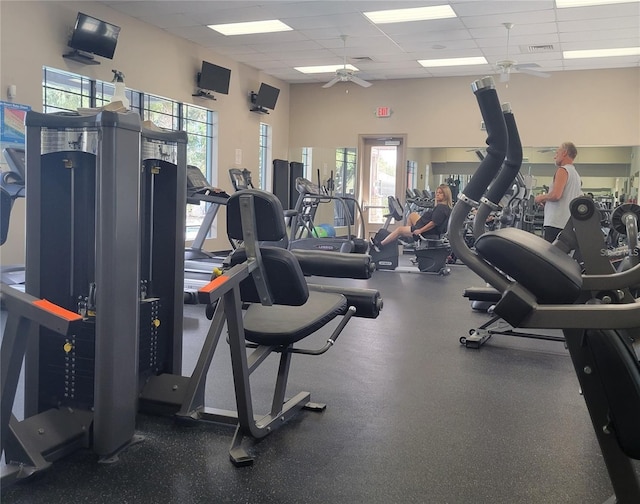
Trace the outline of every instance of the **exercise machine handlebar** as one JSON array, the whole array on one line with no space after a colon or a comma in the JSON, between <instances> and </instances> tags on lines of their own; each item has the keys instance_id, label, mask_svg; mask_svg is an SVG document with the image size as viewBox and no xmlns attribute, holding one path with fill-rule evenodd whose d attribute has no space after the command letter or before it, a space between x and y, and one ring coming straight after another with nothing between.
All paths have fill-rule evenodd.
<instances>
[{"instance_id":1,"label":"exercise machine handlebar","mask_svg":"<svg viewBox=\"0 0 640 504\"><path fill-rule=\"evenodd\" d=\"M487 154L480 164L474 176L465 187L462 196L467 200L473 201L476 206L501 167L506 155L508 140L507 128L492 77L486 77L473 83L472 88L477 99L487 132Z\"/></svg>"},{"instance_id":2,"label":"exercise machine handlebar","mask_svg":"<svg viewBox=\"0 0 640 504\"><path fill-rule=\"evenodd\" d=\"M495 179L491 184L485 196L481 198L481 203L478 209L474 223L474 235L477 239L485 230L485 222L491 211L500 210L499 202L515 180L519 172L522 162L523 155L521 142L515 119L509 103L504 103L502 107L504 119L508 135L508 140L506 157L500 171Z\"/></svg>"},{"instance_id":3,"label":"exercise machine handlebar","mask_svg":"<svg viewBox=\"0 0 640 504\"><path fill-rule=\"evenodd\" d=\"M472 88L477 100L488 134L486 142L488 146L487 154L481 162L475 174L459 196L450 218L448 235L450 244L454 254L472 270L500 291L504 291L511 283L504 275L469 248L462 234L465 221L471 209L478 206L478 201L498 172L505 158L508 140L507 128L492 77L486 77L473 83Z\"/></svg>"}]
</instances>

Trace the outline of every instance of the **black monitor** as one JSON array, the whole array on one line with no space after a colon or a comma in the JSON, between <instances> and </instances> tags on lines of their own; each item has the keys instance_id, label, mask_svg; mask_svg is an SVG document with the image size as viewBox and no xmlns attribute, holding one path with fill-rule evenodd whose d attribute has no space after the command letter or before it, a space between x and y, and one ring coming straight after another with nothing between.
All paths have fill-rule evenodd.
<instances>
[{"instance_id":1,"label":"black monitor","mask_svg":"<svg viewBox=\"0 0 640 504\"><path fill-rule=\"evenodd\" d=\"M205 90L226 94L229 94L229 87L231 70L205 61L204 61L203 60L201 71L198 75L198 87Z\"/></svg>"},{"instance_id":2,"label":"black monitor","mask_svg":"<svg viewBox=\"0 0 640 504\"><path fill-rule=\"evenodd\" d=\"M270 86L264 83L261 83L259 90L255 99L255 106L260 109L264 108L274 110L276 105L277 100L279 95L280 89Z\"/></svg>"},{"instance_id":3,"label":"black monitor","mask_svg":"<svg viewBox=\"0 0 640 504\"><path fill-rule=\"evenodd\" d=\"M114 55L118 37L120 31L120 27L79 12L76 21L71 37L68 44L71 48L81 51L112 59Z\"/></svg>"}]
</instances>

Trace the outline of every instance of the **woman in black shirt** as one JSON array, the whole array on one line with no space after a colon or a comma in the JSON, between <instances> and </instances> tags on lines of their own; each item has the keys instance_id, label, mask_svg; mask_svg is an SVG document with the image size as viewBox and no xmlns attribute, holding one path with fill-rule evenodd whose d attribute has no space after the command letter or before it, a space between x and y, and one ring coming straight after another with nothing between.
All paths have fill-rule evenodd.
<instances>
[{"instance_id":1,"label":"woman in black shirt","mask_svg":"<svg viewBox=\"0 0 640 504\"><path fill-rule=\"evenodd\" d=\"M372 237L372 242L373 246L378 249L396 240L400 237L410 237L415 236L416 240L419 234L426 238L437 238L446 232L449 218L453 204L451 191L448 185L442 184L436 189L435 198L435 207L425 210L421 215L413 211L407 218L409 225L405 226L400 226L395 229L381 241L376 243Z\"/></svg>"}]
</instances>

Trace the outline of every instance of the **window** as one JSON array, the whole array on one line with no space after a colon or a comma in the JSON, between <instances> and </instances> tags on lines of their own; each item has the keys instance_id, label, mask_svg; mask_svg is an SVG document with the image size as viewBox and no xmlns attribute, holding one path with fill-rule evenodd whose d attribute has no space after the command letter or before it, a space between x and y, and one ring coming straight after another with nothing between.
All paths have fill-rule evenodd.
<instances>
[{"instance_id":1,"label":"window","mask_svg":"<svg viewBox=\"0 0 640 504\"><path fill-rule=\"evenodd\" d=\"M352 148L340 148L336 150L336 165L334 187L334 196L346 196L355 197L356 167L356 149ZM347 225L347 216L342 206L338 205L334 207L334 226L343 226ZM355 212L355 205L352 200L347 202L351 214L350 217L350 224L354 224Z\"/></svg>"},{"instance_id":2,"label":"window","mask_svg":"<svg viewBox=\"0 0 640 504\"><path fill-rule=\"evenodd\" d=\"M207 109L148 94L126 88L126 95L130 102L130 109L139 111L143 120L149 120L160 127L172 130L184 130L188 133L187 156L187 163L199 167L207 179L215 186L217 179L217 114ZM113 83L93 80L79 75L55 69L43 67L43 109L44 113L63 112L75 112L78 108L99 107L108 104L115 90ZM187 239L194 239L207 208L203 205L199 206L187 205ZM216 223L212 227L212 237L216 236Z\"/></svg>"},{"instance_id":3,"label":"window","mask_svg":"<svg viewBox=\"0 0 640 504\"><path fill-rule=\"evenodd\" d=\"M260 189L267 190L271 190L271 173L273 171L269 169L272 157L272 150L271 127L264 123L260 123L259 150L259 185Z\"/></svg>"},{"instance_id":4,"label":"window","mask_svg":"<svg viewBox=\"0 0 640 504\"><path fill-rule=\"evenodd\" d=\"M303 177L309 180L312 180L313 173L312 166L312 148L308 147L302 148Z\"/></svg>"},{"instance_id":5,"label":"window","mask_svg":"<svg viewBox=\"0 0 640 504\"><path fill-rule=\"evenodd\" d=\"M151 120L157 127L175 131L180 130L180 104L176 101L152 95L145 94L142 99L143 103L143 107L142 114L143 120Z\"/></svg>"},{"instance_id":6,"label":"window","mask_svg":"<svg viewBox=\"0 0 640 504\"><path fill-rule=\"evenodd\" d=\"M417 179L417 162L409 160L407 163L407 189L418 188Z\"/></svg>"},{"instance_id":7,"label":"window","mask_svg":"<svg viewBox=\"0 0 640 504\"><path fill-rule=\"evenodd\" d=\"M336 150L335 192L335 195L340 196L351 195L352 197L355 193L356 169L356 148L341 148Z\"/></svg>"},{"instance_id":8,"label":"window","mask_svg":"<svg viewBox=\"0 0 640 504\"><path fill-rule=\"evenodd\" d=\"M79 108L86 108L94 106L92 88L94 82L82 76L57 70L50 69L45 67L43 70L43 109L44 113L66 112L75 111Z\"/></svg>"},{"instance_id":9,"label":"window","mask_svg":"<svg viewBox=\"0 0 640 504\"><path fill-rule=\"evenodd\" d=\"M183 130L188 133L187 158L187 164L195 166L199 168L212 185L217 186L217 113L204 108L188 104L183 104ZM199 206L187 205L186 232L187 241L194 239L205 215L209 205L202 202ZM212 225L211 236L217 236L217 218Z\"/></svg>"}]
</instances>

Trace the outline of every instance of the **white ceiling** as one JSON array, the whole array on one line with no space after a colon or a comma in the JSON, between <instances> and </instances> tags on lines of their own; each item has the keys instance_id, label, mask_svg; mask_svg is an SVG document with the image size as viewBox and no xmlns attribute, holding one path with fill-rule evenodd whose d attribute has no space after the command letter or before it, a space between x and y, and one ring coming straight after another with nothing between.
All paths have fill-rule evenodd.
<instances>
[{"instance_id":1,"label":"white ceiling","mask_svg":"<svg viewBox=\"0 0 640 504\"><path fill-rule=\"evenodd\" d=\"M612 5L556 9L554 0L497 0L385 1L371 0L277 1L212 0L206 1L175 1L107 1L101 2L127 15L155 26L289 83L327 82L333 74L306 75L294 70L296 66L343 64L343 42L340 36L347 35L347 61L360 69L358 76L369 81L437 76L463 76L495 73L495 62L506 59L507 30L502 23L514 23L510 36L509 58L520 64L538 63L540 71L548 72L640 66L640 56L565 60L561 53L566 50L592 49L640 46L640 1ZM375 25L361 13L368 11L445 4L451 5L458 18ZM293 31L258 35L224 36L208 28L208 24L253 21L277 18L292 27ZM491 64L465 67L423 68L416 60L463 57L484 56ZM530 46L553 46L542 51L530 52Z\"/></svg>"}]
</instances>

